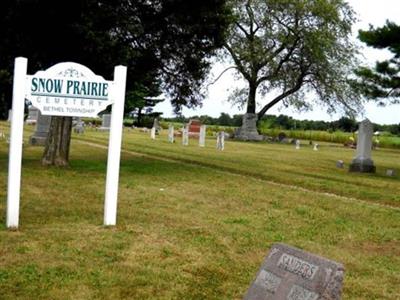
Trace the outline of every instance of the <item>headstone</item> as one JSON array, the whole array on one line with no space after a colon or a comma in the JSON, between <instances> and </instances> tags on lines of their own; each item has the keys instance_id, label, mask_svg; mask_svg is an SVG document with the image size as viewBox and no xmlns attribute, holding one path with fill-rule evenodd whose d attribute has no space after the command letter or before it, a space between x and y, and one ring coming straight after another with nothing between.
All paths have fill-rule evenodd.
<instances>
[{"instance_id":1,"label":"headstone","mask_svg":"<svg viewBox=\"0 0 400 300\"><path fill-rule=\"evenodd\" d=\"M339 168L344 168L344 164L343 160L338 160L336 163L336 167Z\"/></svg>"},{"instance_id":2,"label":"headstone","mask_svg":"<svg viewBox=\"0 0 400 300\"><path fill-rule=\"evenodd\" d=\"M396 176L396 171L393 169L387 169L386 171L386 175L392 177Z\"/></svg>"},{"instance_id":3,"label":"headstone","mask_svg":"<svg viewBox=\"0 0 400 300\"><path fill-rule=\"evenodd\" d=\"M297 139L296 142L296 148L297 150L300 149L300 140Z\"/></svg>"},{"instance_id":4,"label":"headstone","mask_svg":"<svg viewBox=\"0 0 400 300\"><path fill-rule=\"evenodd\" d=\"M189 127L190 126L186 125L183 127L182 134L182 145L187 146L189 145Z\"/></svg>"},{"instance_id":5,"label":"headstone","mask_svg":"<svg viewBox=\"0 0 400 300\"><path fill-rule=\"evenodd\" d=\"M341 293L344 274L344 268L342 264L336 262L281 243L278 243L273 245L268 255L264 261L254 281L251 285L244 299L247 300L279 300L283 299L290 300L311 300L324 299L336 300L341 299Z\"/></svg>"},{"instance_id":6,"label":"headstone","mask_svg":"<svg viewBox=\"0 0 400 300\"><path fill-rule=\"evenodd\" d=\"M74 128L74 132L78 134L83 134L85 129L84 128L85 124L79 117L79 119L76 124Z\"/></svg>"},{"instance_id":7,"label":"headstone","mask_svg":"<svg viewBox=\"0 0 400 300\"><path fill-rule=\"evenodd\" d=\"M315 144L313 149L314 151L318 151L319 149L319 144Z\"/></svg>"},{"instance_id":8,"label":"headstone","mask_svg":"<svg viewBox=\"0 0 400 300\"><path fill-rule=\"evenodd\" d=\"M50 129L51 119L53 117L46 115L42 115L39 110L38 113L38 117L36 125L35 131L32 136L29 137L29 145L34 146L45 146L48 134Z\"/></svg>"},{"instance_id":9,"label":"headstone","mask_svg":"<svg viewBox=\"0 0 400 300\"><path fill-rule=\"evenodd\" d=\"M110 130L111 118L111 114L103 114L102 117L102 124L100 128L99 129L99 130L108 131Z\"/></svg>"},{"instance_id":10,"label":"headstone","mask_svg":"<svg viewBox=\"0 0 400 300\"><path fill-rule=\"evenodd\" d=\"M170 124L168 130L168 142L170 143L174 143L174 126Z\"/></svg>"},{"instance_id":11,"label":"headstone","mask_svg":"<svg viewBox=\"0 0 400 300\"><path fill-rule=\"evenodd\" d=\"M153 126L150 133L151 139L155 140L156 138L156 128L154 127Z\"/></svg>"},{"instance_id":12,"label":"headstone","mask_svg":"<svg viewBox=\"0 0 400 300\"><path fill-rule=\"evenodd\" d=\"M7 122L11 122L12 116L12 109L9 109L8 112L8 117Z\"/></svg>"},{"instance_id":13,"label":"headstone","mask_svg":"<svg viewBox=\"0 0 400 300\"><path fill-rule=\"evenodd\" d=\"M30 106L28 110L28 116L25 122L26 124L33 125L37 123L37 120L39 115L39 111L36 107Z\"/></svg>"},{"instance_id":14,"label":"headstone","mask_svg":"<svg viewBox=\"0 0 400 300\"><path fill-rule=\"evenodd\" d=\"M158 136L160 129L161 131L161 128L158 118L155 118L153 122L153 128L155 128L155 134L157 134Z\"/></svg>"},{"instance_id":15,"label":"headstone","mask_svg":"<svg viewBox=\"0 0 400 300\"><path fill-rule=\"evenodd\" d=\"M200 147L205 147L205 143L206 131L206 125L201 125L200 127L199 144Z\"/></svg>"},{"instance_id":16,"label":"headstone","mask_svg":"<svg viewBox=\"0 0 400 300\"><path fill-rule=\"evenodd\" d=\"M202 125L200 121L196 119L193 119L189 121L188 126L188 131L189 137L199 137L201 128Z\"/></svg>"},{"instance_id":17,"label":"headstone","mask_svg":"<svg viewBox=\"0 0 400 300\"><path fill-rule=\"evenodd\" d=\"M359 125L357 144L357 152L355 157L350 165L349 171L352 172L375 173L376 169L373 162L371 158L372 147L373 129L373 125L368 119L364 119Z\"/></svg>"},{"instance_id":18,"label":"headstone","mask_svg":"<svg viewBox=\"0 0 400 300\"><path fill-rule=\"evenodd\" d=\"M225 135L224 131L221 131L217 133L217 142L216 146L217 150L223 151L224 149L224 143Z\"/></svg>"},{"instance_id":19,"label":"headstone","mask_svg":"<svg viewBox=\"0 0 400 300\"><path fill-rule=\"evenodd\" d=\"M263 136L258 133L256 124L258 119L258 118L257 114L247 113L243 115L242 120L242 126L235 131L235 138L241 140L263 141Z\"/></svg>"}]
</instances>

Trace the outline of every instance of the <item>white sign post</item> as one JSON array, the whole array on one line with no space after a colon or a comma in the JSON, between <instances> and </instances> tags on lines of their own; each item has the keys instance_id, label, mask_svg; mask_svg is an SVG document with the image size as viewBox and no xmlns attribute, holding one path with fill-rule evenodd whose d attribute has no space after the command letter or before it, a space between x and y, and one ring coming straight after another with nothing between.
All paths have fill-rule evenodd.
<instances>
[{"instance_id":1,"label":"white sign post","mask_svg":"<svg viewBox=\"0 0 400 300\"><path fill-rule=\"evenodd\" d=\"M111 127L109 141L106 189L104 219L104 225L116 225L116 220L120 159L126 80L127 67L121 66L114 67L114 81L106 81L103 77L96 75L89 69L82 65L70 62L57 64L44 71L40 71L33 75L27 75L27 59L20 57L15 59L13 90L13 96L9 161L7 208L7 228L17 228L19 223L19 214L23 128L23 118L25 98L29 99L35 107L39 109L43 115L89 117L93 117L105 109L108 105L112 104Z\"/></svg>"}]
</instances>

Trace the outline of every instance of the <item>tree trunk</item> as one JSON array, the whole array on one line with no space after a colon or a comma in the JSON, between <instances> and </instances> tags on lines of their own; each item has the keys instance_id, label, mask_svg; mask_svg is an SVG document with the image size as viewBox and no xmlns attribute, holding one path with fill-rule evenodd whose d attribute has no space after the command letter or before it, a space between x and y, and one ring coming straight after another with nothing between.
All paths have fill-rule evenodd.
<instances>
[{"instance_id":1,"label":"tree trunk","mask_svg":"<svg viewBox=\"0 0 400 300\"><path fill-rule=\"evenodd\" d=\"M68 166L69 162L69 150L71 137L72 121L72 117L52 117L47 141L45 147L44 153L42 159L42 165Z\"/></svg>"},{"instance_id":2,"label":"tree trunk","mask_svg":"<svg viewBox=\"0 0 400 300\"><path fill-rule=\"evenodd\" d=\"M256 112L256 92L257 88L256 83L249 83L249 95L247 105L247 113L255 114Z\"/></svg>"}]
</instances>

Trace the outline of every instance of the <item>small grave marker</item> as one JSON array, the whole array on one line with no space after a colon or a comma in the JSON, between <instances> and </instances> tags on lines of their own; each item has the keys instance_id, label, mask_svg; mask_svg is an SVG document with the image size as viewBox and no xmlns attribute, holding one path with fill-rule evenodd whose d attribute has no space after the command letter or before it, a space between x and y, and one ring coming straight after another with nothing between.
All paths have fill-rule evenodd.
<instances>
[{"instance_id":1,"label":"small grave marker","mask_svg":"<svg viewBox=\"0 0 400 300\"><path fill-rule=\"evenodd\" d=\"M205 147L205 143L206 131L206 125L201 125L200 127L199 142L199 146L201 147Z\"/></svg>"},{"instance_id":2,"label":"small grave marker","mask_svg":"<svg viewBox=\"0 0 400 300\"><path fill-rule=\"evenodd\" d=\"M313 149L314 151L318 151L319 149L319 144L315 144Z\"/></svg>"},{"instance_id":3,"label":"small grave marker","mask_svg":"<svg viewBox=\"0 0 400 300\"><path fill-rule=\"evenodd\" d=\"M336 167L339 168L344 168L344 164L343 160L338 160L336 163Z\"/></svg>"},{"instance_id":4,"label":"small grave marker","mask_svg":"<svg viewBox=\"0 0 400 300\"><path fill-rule=\"evenodd\" d=\"M393 169L387 169L386 171L386 175L392 177L396 176L396 171Z\"/></svg>"},{"instance_id":5,"label":"small grave marker","mask_svg":"<svg viewBox=\"0 0 400 300\"><path fill-rule=\"evenodd\" d=\"M168 142L170 143L174 143L174 126L170 124L168 130Z\"/></svg>"},{"instance_id":6,"label":"small grave marker","mask_svg":"<svg viewBox=\"0 0 400 300\"><path fill-rule=\"evenodd\" d=\"M315 255L281 243L278 243L273 245L268 255L262 265L254 281L251 285L243 300L278 300L282 299L295 300L310 300L325 299L336 300L341 299L341 292L344 273L344 268L342 264Z\"/></svg>"},{"instance_id":7,"label":"small grave marker","mask_svg":"<svg viewBox=\"0 0 400 300\"><path fill-rule=\"evenodd\" d=\"M217 150L223 151L224 150L224 146L225 132L223 131L221 131L217 133L217 142L216 146Z\"/></svg>"},{"instance_id":8,"label":"small grave marker","mask_svg":"<svg viewBox=\"0 0 400 300\"><path fill-rule=\"evenodd\" d=\"M184 146L188 146L189 144L189 126L187 125L185 125L182 130L182 145Z\"/></svg>"},{"instance_id":9,"label":"small grave marker","mask_svg":"<svg viewBox=\"0 0 400 300\"><path fill-rule=\"evenodd\" d=\"M299 150L300 148L300 140L297 139L295 145L296 143L296 150Z\"/></svg>"},{"instance_id":10,"label":"small grave marker","mask_svg":"<svg viewBox=\"0 0 400 300\"><path fill-rule=\"evenodd\" d=\"M154 127L153 126L150 133L151 139L155 140L156 138L156 128Z\"/></svg>"}]
</instances>

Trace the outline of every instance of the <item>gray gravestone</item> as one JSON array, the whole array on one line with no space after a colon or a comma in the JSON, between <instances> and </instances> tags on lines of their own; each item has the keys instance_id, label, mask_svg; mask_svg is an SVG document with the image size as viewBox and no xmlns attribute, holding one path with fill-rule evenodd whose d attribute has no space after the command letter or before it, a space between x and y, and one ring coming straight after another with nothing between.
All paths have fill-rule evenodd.
<instances>
[{"instance_id":1,"label":"gray gravestone","mask_svg":"<svg viewBox=\"0 0 400 300\"><path fill-rule=\"evenodd\" d=\"M83 134L85 129L84 130L85 123L79 118L74 128L74 132L78 134Z\"/></svg>"},{"instance_id":2,"label":"gray gravestone","mask_svg":"<svg viewBox=\"0 0 400 300\"><path fill-rule=\"evenodd\" d=\"M236 130L235 134L235 138L241 140L252 140L261 141L263 140L263 136L258 133L256 124L258 119L258 118L257 114L247 113L243 115L242 120L242 126Z\"/></svg>"},{"instance_id":3,"label":"gray gravestone","mask_svg":"<svg viewBox=\"0 0 400 300\"><path fill-rule=\"evenodd\" d=\"M217 150L223 151L224 149L225 132L223 131L221 131L217 133L217 142L216 146Z\"/></svg>"},{"instance_id":4,"label":"gray gravestone","mask_svg":"<svg viewBox=\"0 0 400 300\"><path fill-rule=\"evenodd\" d=\"M349 171L352 172L375 173L376 169L373 162L371 158L372 147L373 129L373 125L368 119L364 119L359 125L357 144L357 152L355 157L350 165Z\"/></svg>"},{"instance_id":5,"label":"gray gravestone","mask_svg":"<svg viewBox=\"0 0 400 300\"><path fill-rule=\"evenodd\" d=\"M338 160L336 163L336 167L339 168L344 168L344 164L343 160Z\"/></svg>"},{"instance_id":6,"label":"gray gravestone","mask_svg":"<svg viewBox=\"0 0 400 300\"><path fill-rule=\"evenodd\" d=\"M199 146L201 147L205 147L205 143L206 131L206 125L202 125L200 126L199 141Z\"/></svg>"},{"instance_id":7,"label":"gray gravestone","mask_svg":"<svg viewBox=\"0 0 400 300\"><path fill-rule=\"evenodd\" d=\"M278 243L273 245L268 255L262 265L254 281L251 285L243 300L279 300L283 299L292 300L319 300L317 299L334 300L341 299L341 293L344 274L344 268L342 264L315 255L281 243Z\"/></svg>"},{"instance_id":8,"label":"gray gravestone","mask_svg":"<svg viewBox=\"0 0 400 300\"><path fill-rule=\"evenodd\" d=\"M108 131L110 130L111 118L111 114L103 114L102 117L102 124L100 128L99 129L101 130Z\"/></svg>"},{"instance_id":9,"label":"gray gravestone","mask_svg":"<svg viewBox=\"0 0 400 300\"><path fill-rule=\"evenodd\" d=\"M11 122L12 116L12 109L9 109L8 112L8 117L7 122Z\"/></svg>"},{"instance_id":10,"label":"gray gravestone","mask_svg":"<svg viewBox=\"0 0 400 300\"><path fill-rule=\"evenodd\" d=\"M185 125L182 131L182 145L187 146L189 145L189 125Z\"/></svg>"},{"instance_id":11,"label":"gray gravestone","mask_svg":"<svg viewBox=\"0 0 400 300\"><path fill-rule=\"evenodd\" d=\"M396 176L396 171L393 169L387 169L386 171L386 175L390 177L392 177Z\"/></svg>"},{"instance_id":12,"label":"gray gravestone","mask_svg":"<svg viewBox=\"0 0 400 300\"><path fill-rule=\"evenodd\" d=\"M174 143L174 126L170 124L168 130L168 142L170 143Z\"/></svg>"},{"instance_id":13,"label":"gray gravestone","mask_svg":"<svg viewBox=\"0 0 400 300\"><path fill-rule=\"evenodd\" d=\"M158 118L155 118L153 122L153 126L155 129L155 134L157 134L158 136L160 129L161 131L161 128Z\"/></svg>"},{"instance_id":14,"label":"gray gravestone","mask_svg":"<svg viewBox=\"0 0 400 300\"><path fill-rule=\"evenodd\" d=\"M28 116L25 122L26 124L30 124L31 125L36 124L39 116L39 111L36 107L31 106L28 110Z\"/></svg>"},{"instance_id":15,"label":"gray gravestone","mask_svg":"<svg viewBox=\"0 0 400 300\"><path fill-rule=\"evenodd\" d=\"M29 145L34 146L45 146L47 138L50 128L51 120L51 116L46 115L42 115L39 110L38 113L38 117L37 119L35 131L32 136L29 137Z\"/></svg>"}]
</instances>

